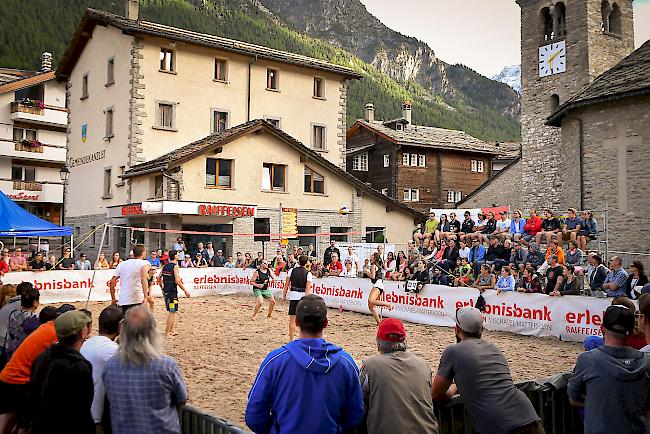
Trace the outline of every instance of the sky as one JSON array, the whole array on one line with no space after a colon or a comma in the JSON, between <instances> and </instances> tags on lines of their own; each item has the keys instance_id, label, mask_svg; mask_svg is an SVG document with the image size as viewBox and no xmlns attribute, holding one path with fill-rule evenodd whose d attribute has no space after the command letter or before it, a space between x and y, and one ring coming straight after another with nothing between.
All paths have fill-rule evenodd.
<instances>
[{"instance_id":1,"label":"sky","mask_svg":"<svg viewBox=\"0 0 650 434\"><path fill-rule=\"evenodd\" d=\"M520 7L512 0L399 0L399 7L394 0L360 0L368 10L390 28L406 35L415 37L427 43L441 60L451 64L462 63L489 77L499 73L504 66L520 64ZM634 0L635 46L637 47L650 38L650 0Z\"/></svg>"}]
</instances>

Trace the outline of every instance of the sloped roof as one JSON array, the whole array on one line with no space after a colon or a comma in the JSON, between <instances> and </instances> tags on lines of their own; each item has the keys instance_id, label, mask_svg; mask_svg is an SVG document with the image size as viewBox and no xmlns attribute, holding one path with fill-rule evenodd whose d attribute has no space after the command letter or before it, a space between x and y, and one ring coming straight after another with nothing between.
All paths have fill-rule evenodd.
<instances>
[{"instance_id":1,"label":"sloped roof","mask_svg":"<svg viewBox=\"0 0 650 434\"><path fill-rule=\"evenodd\" d=\"M33 71L11 68L4 67L0 67L0 85L32 76L37 74L37 72Z\"/></svg>"},{"instance_id":2,"label":"sloped roof","mask_svg":"<svg viewBox=\"0 0 650 434\"><path fill-rule=\"evenodd\" d=\"M324 167L342 179L352 184L357 188L375 197L390 206L408 212L418 219L426 219L425 215L379 192L323 157L317 152L307 147L296 139L264 120L257 119L236 126L221 132L215 133L149 161L133 166L120 177L124 179L170 170L188 161L214 149L219 148L243 136L263 130L291 146L309 159Z\"/></svg>"},{"instance_id":3,"label":"sloped roof","mask_svg":"<svg viewBox=\"0 0 650 434\"><path fill-rule=\"evenodd\" d=\"M126 33L148 35L227 51L268 60L298 65L304 67L322 70L343 75L348 78L361 78L361 75L352 69L310 57L235 40L146 21L133 20L107 12L88 8L60 63L57 73L57 78L62 81L67 80L71 73L85 45L92 35L92 31L96 24L114 26Z\"/></svg>"},{"instance_id":4,"label":"sloped roof","mask_svg":"<svg viewBox=\"0 0 650 434\"><path fill-rule=\"evenodd\" d=\"M650 41L647 41L616 65L596 78L593 82L586 86L563 104L548 118L546 124L552 126L561 126L561 120L568 111L581 106L650 93Z\"/></svg>"},{"instance_id":5,"label":"sloped roof","mask_svg":"<svg viewBox=\"0 0 650 434\"><path fill-rule=\"evenodd\" d=\"M371 130L381 135L388 140L401 145L416 146L449 150L466 151L494 154L500 153L494 144L488 143L474 137L462 131L434 127L414 125L408 125L402 130L395 130L384 125L384 121L368 121L359 119L348 131L347 136L350 137L359 128L363 127Z\"/></svg>"},{"instance_id":6,"label":"sloped roof","mask_svg":"<svg viewBox=\"0 0 650 434\"><path fill-rule=\"evenodd\" d=\"M520 142L497 142L495 144L498 154L495 158L497 160L506 160L506 161L518 158L521 154L521 146L522 146Z\"/></svg>"},{"instance_id":7,"label":"sloped roof","mask_svg":"<svg viewBox=\"0 0 650 434\"><path fill-rule=\"evenodd\" d=\"M0 85L0 94L18 90L28 87L32 86L52 80L55 78L55 71L49 71L24 78L11 81L4 84Z\"/></svg>"}]
</instances>

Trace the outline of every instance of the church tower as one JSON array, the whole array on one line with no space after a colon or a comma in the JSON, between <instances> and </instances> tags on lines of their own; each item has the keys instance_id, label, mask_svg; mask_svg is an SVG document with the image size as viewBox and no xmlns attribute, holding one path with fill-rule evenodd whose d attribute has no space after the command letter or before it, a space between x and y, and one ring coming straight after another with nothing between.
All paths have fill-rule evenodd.
<instances>
[{"instance_id":1,"label":"church tower","mask_svg":"<svg viewBox=\"0 0 650 434\"><path fill-rule=\"evenodd\" d=\"M633 16L633 0L516 0L521 9L522 159L522 181L523 203L524 207L551 208L557 211L563 211L570 206L576 207L580 205L581 149L564 149L561 138L561 129L544 125L546 118L582 88L634 50Z\"/></svg>"}]
</instances>

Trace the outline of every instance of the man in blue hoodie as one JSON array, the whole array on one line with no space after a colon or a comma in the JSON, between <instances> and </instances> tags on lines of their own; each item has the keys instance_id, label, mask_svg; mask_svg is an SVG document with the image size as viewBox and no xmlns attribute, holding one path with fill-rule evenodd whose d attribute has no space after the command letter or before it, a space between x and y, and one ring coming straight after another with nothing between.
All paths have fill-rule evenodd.
<instances>
[{"instance_id":1,"label":"man in blue hoodie","mask_svg":"<svg viewBox=\"0 0 650 434\"><path fill-rule=\"evenodd\" d=\"M325 341L323 337L323 330L327 325L327 308L323 299L310 293L301 299L296 310L296 323L300 328L299 338L269 353L261 365L249 394L245 417L247 425L257 434L306 434L335 434L354 428L362 423L364 410L358 367L350 355L341 348Z\"/></svg>"}]
</instances>

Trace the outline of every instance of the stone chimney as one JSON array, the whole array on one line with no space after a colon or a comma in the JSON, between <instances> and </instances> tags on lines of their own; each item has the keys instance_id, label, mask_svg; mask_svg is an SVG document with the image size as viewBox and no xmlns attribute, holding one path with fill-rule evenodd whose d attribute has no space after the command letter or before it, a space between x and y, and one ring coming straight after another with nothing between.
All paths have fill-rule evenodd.
<instances>
[{"instance_id":1,"label":"stone chimney","mask_svg":"<svg viewBox=\"0 0 650 434\"><path fill-rule=\"evenodd\" d=\"M129 20L138 21L139 19L139 0L125 0L125 15Z\"/></svg>"},{"instance_id":2,"label":"stone chimney","mask_svg":"<svg viewBox=\"0 0 650 434\"><path fill-rule=\"evenodd\" d=\"M374 109L374 105L372 103L368 103L365 105L364 118L365 120L369 122L373 122L375 119Z\"/></svg>"},{"instance_id":3,"label":"stone chimney","mask_svg":"<svg viewBox=\"0 0 650 434\"><path fill-rule=\"evenodd\" d=\"M411 123L411 102L408 100L404 100L402 104L402 117L407 120L410 125Z\"/></svg>"},{"instance_id":4,"label":"stone chimney","mask_svg":"<svg viewBox=\"0 0 650 434\"><path fill-rule=\"evenodd\" d=\"M52 54L48 52L43 52L41 56L41 72L48 72L52 70Z\"/></svg>"}]
</instances>

